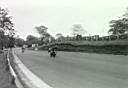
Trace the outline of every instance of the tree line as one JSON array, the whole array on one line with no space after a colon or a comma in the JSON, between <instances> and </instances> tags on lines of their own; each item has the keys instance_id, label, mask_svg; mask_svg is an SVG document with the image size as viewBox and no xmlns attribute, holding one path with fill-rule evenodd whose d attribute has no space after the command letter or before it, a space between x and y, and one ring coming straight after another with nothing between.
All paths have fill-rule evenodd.
<instances>
[{"instance_id":1,"label":"tree line","mask_svg":"<svg viewBox=\"0 0 128 88\"><path fill-rule=\"evenodd\" d=\"M0 7L0 49L4 50L2 49L5 47L6 48L10 48L14 47L14 42L15 44L14 39L15 32L14 27L14 23L12 21L12 16L9 15L9 13L8 9L3 9L5 8Z\"/></svg>"},{"instance_id":2,"label":"tree line","mask_svg":"<svg viewBox=\"0 0 128 88\"><path fill-rule=\"evenodd\" d=\"M108 31L108 36L104 36L100 37L99 35L88 36L84 36L84 34L88 33L87 32L81 24L76 24L72 25L72 36L68 36L67 34L66 38L62 33L58 33L54 36L56 37L52 36L49 32L48 34L48 27L44 26L46 25L36 26L35 28L40 35L40 37L39 38L32 35L28 35L25 42L28 46L31 46L33 44L37 44L41 45L46 44L53 42L60 41L72 41L83 40L92 41L90 40L98 41L109 40L128 39L128 7L125 12L126 13L121 15L123 16L121 16L116 19L110 21L109 24L110 29L106 30L107 33Z\"/></svg>"}]
</instances>

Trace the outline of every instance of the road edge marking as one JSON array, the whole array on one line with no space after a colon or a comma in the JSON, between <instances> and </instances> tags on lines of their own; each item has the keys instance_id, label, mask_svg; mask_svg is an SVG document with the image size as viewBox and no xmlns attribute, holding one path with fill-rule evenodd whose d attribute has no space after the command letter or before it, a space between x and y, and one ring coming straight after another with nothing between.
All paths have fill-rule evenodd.
<instances>
[{"instance_id":1,"label":"road edge marking","mask_svg":"<svg viewBox=\"0 0 128 88\"><path fill-rule=\"evenodd\" d=\"M16 88L24 88L17 76L12 66L11 65L9 55L10 50L9 51L8 49L7 56L6 60L7 58L7 63L9 67L9 70L13 78L12 77L12 81L14 81L16 86L18 87Z\"/></svg>"},{"instance_id":2,"label":"road edge marking","mask_svg":"<svg viewBox=\"0 0 128 88\"><path fill-rule=\"evenodd\" d=\"M14 51L13 49L12 51L14 57L14 61L15 67L14 67L16 71L16 72L24 86L28 88L53 88L51 87L38 77L27 68L17 56Z\"/></svg>"}]
</instances>

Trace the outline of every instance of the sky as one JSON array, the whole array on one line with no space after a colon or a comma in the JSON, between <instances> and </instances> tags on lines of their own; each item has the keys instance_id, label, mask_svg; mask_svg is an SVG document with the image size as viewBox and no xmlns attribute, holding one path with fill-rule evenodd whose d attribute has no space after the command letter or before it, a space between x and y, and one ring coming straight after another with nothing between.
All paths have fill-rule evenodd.
<instances>
[{"instance_id":1,"label":"sky","mask_svg":"<svg viewBox=\"0 0 128 88\"><path fill-rule=\"evenodd\" d=\"M98 34L102 36L102 35L106 35L108 30L109 30L109 21L110 21L119 17L125 12L127 7L128 7L128 0L0 0L0 6L9 9L9 13L12 17L13 15L13 20L15 24L15 29L18 35L20 35L20 37L25 39L27 35L30 35L39 36L39 35L34 27L36 26L45 25L47 28L48 26L48 32L54 36L58 33L62 33L64 36L73 34L72 33L72 25L75 24L81 24L87 32L86 35L92 34L90 35L96 35Z\"/></svg>"}]
</instances>

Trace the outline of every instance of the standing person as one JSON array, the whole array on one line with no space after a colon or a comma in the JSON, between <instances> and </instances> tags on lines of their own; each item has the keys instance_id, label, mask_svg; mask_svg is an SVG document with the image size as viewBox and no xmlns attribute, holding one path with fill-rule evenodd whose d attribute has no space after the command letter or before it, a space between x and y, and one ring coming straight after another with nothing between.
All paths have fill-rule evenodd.
<instances>
[{"instance_id":1,"label":"standing person","mask_svg":"<svg viewBox=\"0 0 128 88\"><path fill-rule=\"evenodd\" d=\"M24 53L26 47L25 46L24 44L22 47L22 53Z\"/></svg>"}]
</instances>

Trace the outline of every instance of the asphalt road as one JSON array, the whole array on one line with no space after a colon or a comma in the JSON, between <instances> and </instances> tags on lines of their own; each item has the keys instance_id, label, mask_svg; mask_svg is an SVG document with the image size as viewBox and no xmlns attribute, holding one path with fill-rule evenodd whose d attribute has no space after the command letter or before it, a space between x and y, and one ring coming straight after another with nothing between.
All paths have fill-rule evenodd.
<instances>
[{"instance_id":1,"label":"asphalt road","mask_svg":"<svg viewBox=\"0 0 128 88\"><path fill-rule=\"evenodd\" d=\"M35 74L39 77L45 82L49 85L54 88L128 88L128 56L118 55L97 54L93 54L74 52L57 52L57 57L55 58L50 58L48 52L44 51L30 51L28 50L24 52L26 53L21 53L21 49L17 49L15 50L17 55L26 66Z\"/></svg>"}]
</instances>

